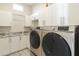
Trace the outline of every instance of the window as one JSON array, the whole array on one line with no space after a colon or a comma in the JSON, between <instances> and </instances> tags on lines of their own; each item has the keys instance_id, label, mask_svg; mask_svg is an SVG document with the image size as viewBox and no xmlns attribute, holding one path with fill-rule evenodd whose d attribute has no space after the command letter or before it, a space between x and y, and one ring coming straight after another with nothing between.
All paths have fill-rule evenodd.
<instances>
[{"instance_id":1,"label":"window","mask_svg":"<svg viewBox=\"0 0 79 59\"><path fill-rule=\"evenodd\" d=\"M23 6L18 4L13 4L13 9L19 11L23 11Z\"/></svg>"}]
</instances>

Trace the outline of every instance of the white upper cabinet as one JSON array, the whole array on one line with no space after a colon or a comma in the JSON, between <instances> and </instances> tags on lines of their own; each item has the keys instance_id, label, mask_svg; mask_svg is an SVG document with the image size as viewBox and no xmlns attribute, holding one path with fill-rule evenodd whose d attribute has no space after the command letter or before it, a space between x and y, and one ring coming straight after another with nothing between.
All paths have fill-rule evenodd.
<instances>
[{"instance_id":1,"label":"white upper cabinet","mask_svg":"<svg viewBox=\"0 0 79 59\"><path fill-rule=\"evenodd\" d=\"M68 25L67 12L67 4L54 4L48 7L43 8L43 10L39 12L41 13L37 14L39 15L35 17L40 21L38 22L39 26L59 26L66 25L64 26Z\"/></svg>"},{"instance_id":2,"label":"white upper cabinet","mask_svg":"<svg viewBox=\"0 0 79 59\"><path fill-rule=\"evenodd\" d=\"M18 31L16 30L17 28L20 29L25 26L31 26L32 22L31 16L29 16L25 14L17 12L12 12L4 11L0 11L0 26L12 26L12 30L13 28L12 32L13 30ZM13 29L14 28L16 29Z\"/></svg>"},{"instance_id":3,"label":"white upper cabinet","mask_svg":"<svg viewBox=\"0 0 79 59\"><path fill-rule=\"evenodd\" d=\"M69 25L79 25L79 3L71 3L73 4L68 4L68 15Z\"/></svg>"},{"instance_id":4,"label":"white upper cabinet","mask_svg":"<svg viewBox=\"0 0 79 59\"><path fill-rule=\"evenodd\" d=\"M54 5L48 7L47 10L47 14L46 18L47 16L46 21L46 25L49 26L54 26L58 25L57 19L58 13L57 15L58 10L57 12L57 8L56 4L52 4Z\"/></svg>"},{"instance_id":5,"label":"white upper cabinet","mask_svg":"<svg viewBox=\"0 0 79 59\"><path fill-rule=\"evenodd\" d=\"M62 4L59 3L55 4L54 4L50 6L46 9L48 9L47 13L48 12L47 16L48 14L48 18L47 19L49 20L46 20L46 24L50 26L63 26L61 25L65 26L68 25L67 12L67 4L64 4L60 3Z\"/></svg>"},{"instance_id":6,"label":"white upper cabinet","mask_svg":"<svg viewBox=\"0 0 79 59\"><path fill-rule=\"evenodd\" d=\"M12 19L11 28L11 32L17 32L24 31L25 19L25 15L13 14L12 15ZM19 30L18 31L18 29L19 29Z\"/></svg>"},{"instance_id":7,"label":"white upper cabinet","mask_svg":"<svg viewBox=\"0 0 79 59\"><path fill-rule=\"evenodd\" d=\"M12 13L11 12L1 11L0 12L0 26L11 26L12 18Z\"/></svg>"},{"instance_id":8,"label":"white upper cabinet","mask_svg":"<svg viewBox=\"0 0 79 59\"><path fill-rule=\"evenodd\" d=\"M57 4L57 11L58 11L57 13L58 17L57 15L58 26L67 26L68 24L68 5L65 3L59 3L61 4Z\"/></svg>"},{"instance_id":9,"label":"white upper cabinet","mask_svg":"<svg viewBox=\"0 0 79 59\"><path fill-rule=\"evenodd\" d=\"M56 3L58 4L54 4L48 7L48 12L49 16L48 14L49 19L47 19L51 21L49 23L53 25L62 26L75 25L79 25L79 15L78 17L79 13L79 4L77 3L71 3L73 4L69 3L71 4L63 3L58 3L60 4ZM47 22L48 24L48 21Z\"/></svg>"},{"instance_id":10,"label":"white upper cabinet","mask_svg":"<svg viewBox=\"0 0 79 59\"><path fill-rule=\"evenodd\" d=\"M60 3L58 4L54 4L50 7L49 8L50 12L49 10L49 16L50 14L49 18L51 18L48 20L51 20L53 26L54 25L62 26L75 25L79 25L79 4L77 3L71 3L73 4L69 3L71 4L65 3Z\"/></svg>"},{"instance_id":11,"label":"white upper cabinet","mask_svg":"<svg viewBox=\"0 0 79 59\"><path fill-rule=\"evenodd\" d=\"M42 22L43 26L54 26L58 25L58 20L57 22L58 18L58 14L56 13L58 13L57 4L54 4L48 7L45 7L40 14L39 17L40 20L39 20L41 24Z\"/></svg>"},{"instance_id":12,"label":"white upper cabinet","mask_svg":"<svg viewBox=\"0 0 79 59\"><path fill-rule=\"evenodd\" d=\"M25 26L32 26L32 20L31 16L26 15L25 18Z\"/></svg>"}]
</instances>

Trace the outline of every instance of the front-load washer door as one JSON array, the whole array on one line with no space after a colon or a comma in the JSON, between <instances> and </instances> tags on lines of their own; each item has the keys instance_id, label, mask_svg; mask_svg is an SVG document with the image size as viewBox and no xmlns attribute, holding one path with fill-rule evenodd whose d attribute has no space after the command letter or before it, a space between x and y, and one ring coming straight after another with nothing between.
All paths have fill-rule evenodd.
<instances>
[{"instance_id":1,"label":"front-load washer door","mask_svg":"<svg viewBox=\"0 0 79 59\"><path fill-rule=\"evenodd\" d=\"M63 37L56 33L54 33L50 32L52 33L47 33L44 37L42 43L43 52L44 52L46 56L71 56L71 52L70 48L68 44Z\"/></svg>"},{"instance_id":2,"label":"front-load washer door","mask_svg":"<svg viewBox=\"0 0 79 59\"><path fill-rule=\"evenodd\" d=\"M33 30L30 34L30 43L31 47L35 49L39 48L40 44L40 37L38 33L36 32L38 31Z\"/></svg>"}]
</instances>

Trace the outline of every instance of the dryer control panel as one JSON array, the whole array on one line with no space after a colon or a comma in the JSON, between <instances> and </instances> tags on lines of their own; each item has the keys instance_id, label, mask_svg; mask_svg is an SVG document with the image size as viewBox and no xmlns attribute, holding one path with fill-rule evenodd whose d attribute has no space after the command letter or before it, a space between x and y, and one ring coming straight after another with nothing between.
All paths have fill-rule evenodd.
<instances>
[{"instance_id":1,"label":"dryer control panel","mask_svg":"<svg viewBox=\"0 0 79 59\"><path fill-rule=\"evenodd\" d=\"M59 26L58 29L58 31L69 31L69 26Z\"/></svg>"}]
</instances>

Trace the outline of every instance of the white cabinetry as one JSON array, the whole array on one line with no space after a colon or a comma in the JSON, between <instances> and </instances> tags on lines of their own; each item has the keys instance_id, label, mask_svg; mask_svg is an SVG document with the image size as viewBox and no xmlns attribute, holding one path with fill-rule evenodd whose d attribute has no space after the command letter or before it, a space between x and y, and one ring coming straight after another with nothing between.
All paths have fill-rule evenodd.
<instances>
[{"instance_id":1,"label":"white cabinetry","mask_svg":"<svg viewBox=\"0 0 79 59\"><path fill-rule=\"evenodd\" d=\"M32 20L31 16L26 15L25 18L25 27L30 26L32 26Z\"/></svg>"},{"instance_id":2,"label":"white cabinetry","mask_svg":"<svg viewBox=\"0 0 79 59\"><path fill-rule=\"evenodd\" d=\"M57 19L59 27L60 26L67 26L68 24L68 5L65 3L60 3L62 4L57 4L57 5L58 10L57 8L58 12L57 15L58 13L58 19Z\"/></svg>"},{"instance_id":3,"label":"white cabinetry","mask_svg":"<svg viewBox=\"0 0 79 59\"><path fill-rule=\"evenodd\" d=\"M11 44L10 42L11 46L10 44L11 49L10 47L12 53L13 52L29 47L28 48L30 47L29 38L29 33L27 33L27 35L18 36L12 37L11 38Z\"/></svg>"},{"instance_id":4,"label":"white cabinetry","mask_svg":"<svg viewBox=\"0 0 79 59\"><path fill-rule=\"evenodd\" d=\"M17 37L11 37L11 49L10 47L12 53L13 52L20 50L20 41L19 36L15 36Z\"/></svg>"},{"instance_id":5,"label":"white cabinetry","mask_svg":"<svg viewBox=\"0 0 79 59\"><path fill-rule=\"evenodd\" d=\"M46 26L53 26L58 25L57 18L58 14L57 13L57 8L56 4L52 4L54 5L47 7L47 11L44 13L47 13L46 20Z\"/></svg>"},{"instance_id":6,"label":"white cabinetry","mask_svg":"<svg viewBox=\"0 0 79 59\"><path fill-rule=\"evenodd\" d=\"M5 55L10 53L10 45L9 38L0 38L0 55Z\"/></svg>"},{"instance_id":7,"label":"white cabinetry","mask_svg":"<svg viewBox=\"0 0 79 59\"><path fill-rule=\"evenodd\" d=\"M77 3L70 4L64 3L56 3L58 4L54 4L48 7L48 20L46 20L46 24L49 24L49 22L51 26L51 24L57 26L55 25L59 26L63 26L74 25L79 25L79 15L78 17L79 13L79 4Z\"/></svg>"},{"instance_id":8,"label":"white cabinetry","mask_svg":"<svg viewBox=\"0 0 79 59\"><path fill-rule=\"evenodd\" d=\"M68 4L68 15L69 25L79 25L79 3L71 3L73 4Z\"/></svg>"},{"instance_id":9,"label":"white cabinetry","mask_svg":"<svg viewBox=\"0 0 79 59\"><path fill-rule=\"evenodd\" d=\"M29 36L31 34L27 33L25 34L27 35L22 35L20 38L20 49L29 48L30 48Z\"/></svg>"},{"instance_id":10,"label":"white cabinetry","mask_svg":"<svg viewBox=\"0 0 79 59\"><path fill-rule=\"evenodd\" d=\"M24 36L26 39L26 48L27 46L30 50L30 39L29 41L30 37L30 32L26 33Z\"/></svg>"},{"instance_id":11,"label":"white cabinetry","mask_svg":"<svg viewBox=\"0 0 79 59\"><path fill-rule=\"evenodd\" d=\"M38 26L54 26L58 25L58 21L57 23L58 17L57 19L58 15L57 13L58 11L57 6L58 5L54 4L48 7L43 8L36 16L35 14L35 17L38 21Z\"/></svg>"},{"instance_id":12,"label":"white cabinetry","mask_svg":"<svg viewBox=\"0 0 79 59\"><path fill-rule=\"evenodd\" d=\"M68 17L67 12L67 4L61 4L63 3L59 4L61 3L57 4L54 4L48 7L47 6L46 12L43 13L47 15L46 17L45 15L46 25L47 26L63 26L61 25L65 26L69 24L68 23L67 15Z\"/></svg>"},{"instance_id":13,"label":"white cabinetry","mask_svg":"<svg viewBox=\"0 0 79 59\"><path fill-rule=\"evenodd\" d=\"M25 16L24 15L14 14L12 16L12 26L11 24L12 28L11 26L11 32L17 32L24 31L25 20Z\"/></svg>"},{"instance_id":14,"label":"white cabinetry","mask_svg":"<svg viewBox=\"0 0 79 59\"><path fill-rule=\"evenodd\" d=\"M31 33L26 33L28 34L20 36L16 36L8 37L0 38L0 55L7 55L7 54L15 52L28 47L29 48L30 48L29 35Z\"/></svg>"},{"instance_id":15,"label":"white cabinetry","mask_svg":"<svg viewBox=\"0 0 79 59\"><path fill-rule=\"evenodd\" d=\"M21 36L20 41L20 49L22 49L26 48L27 43L26 45L27 41L27 36L23 36L25 35Z\"/></svg>"},{"instance_id":16,"label":"white cabinetry","mask_svg":"<svg viewBox=\"0 0 79 59\"><path fill-rule=\"evenodd\" d=\"M12 18L12 13L11 12L1 11L0 12L0 26L11 26Z\"/></svg>"},{"instance_id":17,"label":"white cabinetry","mask_svg":"<svg viewBox=\"0 0 79 59\"><path fill-rule=\"evenodd\" d=\"M58 13L57 6L58 5L54 4L48 7L43 8L42 12L41 10L38 16L39 21L39 25L42 26L54 26L58 25L57 18L58 20L57 16L58 17L57 11Z\"/></svg>"},{"instance_id":18,"label":"white cabinetry","mask_svg":"<svg viewBox=\"0 0 79 59\"><path fill-rule=\"evenodd\" d=\"M52 4L51 6L47 7L46 7L41 11L40 12L37 17L36 15L36 17L39 21L39 26L63 26L61 25L66 26L68 25L68 8L67 10L68 6L67 4L60 3L56 3L58 4Z\"/></svg>"}]
</instances>

